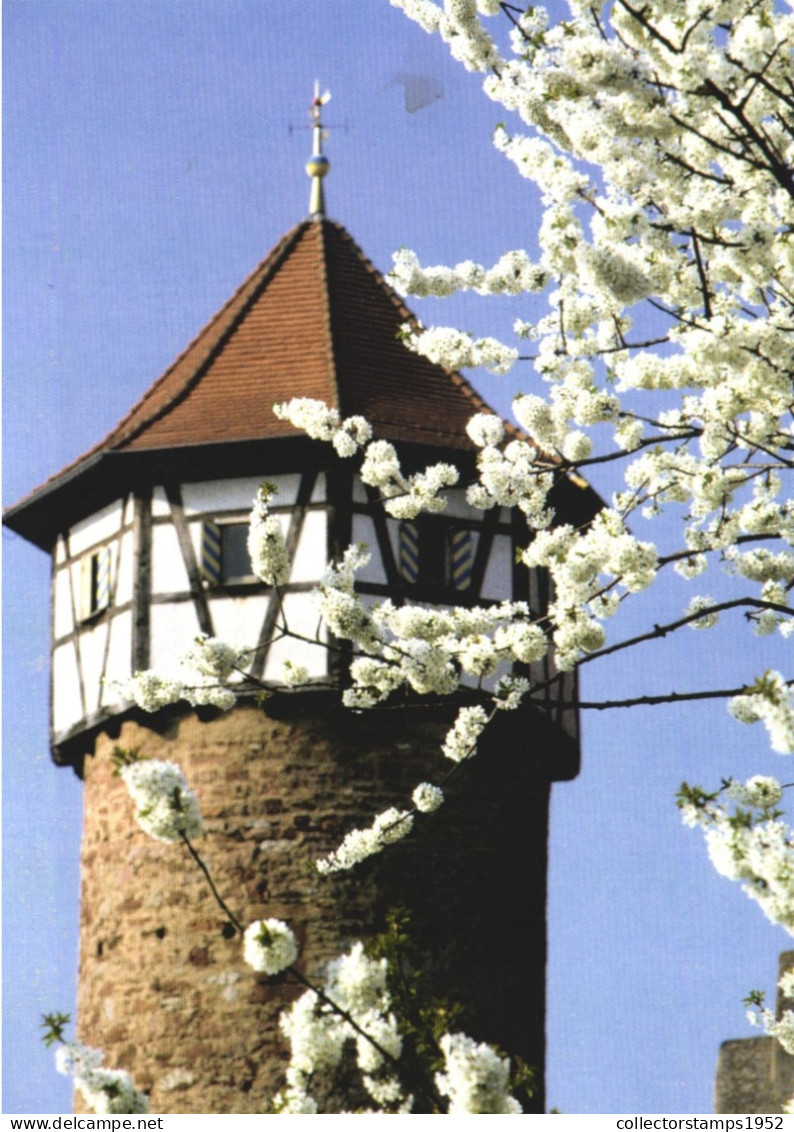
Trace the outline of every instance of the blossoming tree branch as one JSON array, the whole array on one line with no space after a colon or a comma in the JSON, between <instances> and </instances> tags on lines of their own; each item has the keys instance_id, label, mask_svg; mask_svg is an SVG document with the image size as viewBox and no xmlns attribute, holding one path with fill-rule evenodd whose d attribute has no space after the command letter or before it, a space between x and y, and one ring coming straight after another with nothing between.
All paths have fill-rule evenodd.
<instances>
[{"instance_id":1,"label":"blossoming tree branch","mask_svg":"<svg viewBox=\"0 0 794 1132\"><path fill-rule=\"evenodd\" d=\"M479 412L467 428L479 452L477 476L464 485L473 508L518 507L527 520L523 565L549 571L553 600L540 618L523 602L451 608L365 603L355 591L356 573L366 561L366 548L352 547L329 569L317 593L319 643L344 642L353 657L344 703L354 711L377 710L403 689L442 697L475 687L442 745L452 774L463 774L491 717L544 690L526 674L553 648L558 675L641 644L742 619L751 634L789 639L794 631L794 504L789 493L794 457L794 88L791 63L794 23L790 0L568 1L568 17L554 25L545 9L489 0L390 0L482 78L484 92L506 122L495 129L494 146L540 191L543 209L534 250L508 250L493 264L426 265L406 248L395 254L392 283L406 295L443 297L459 292L546 297L546 313L516 323L514 343L448 328L405 325L405 346L452 369L479 365L535 383L512 402L522 432L508 437L499 418ZM339 1065L345 1043L353 1043L364 1087L379 1111L411 1111L418 1096L436 1112L516 1112L506 1058L462 1033L446 1032L437 1041L438 1070L404 1063L401 1025L387 989L387 960L370 958L359 945L329 967L326 986L308 988L281 1019L293 1056L276 1107L285 1112L320 1112L316 1085ZM741 884L769 918L794 934L794 834L784 818L782 782L758 775L710 788L684 786L679 800L686 823L702 827L714 866ZM386 513L402 520L445 509L447 490L463 480L459 469L445 462L408 475L393 445L375 436L367 420L300 398L275 407L276 413L359 464L362 481L379 492ZM252 687L251 652L215 639L199 638L176 673L139 672L126 694L148 711L179 700L227 708ZM764 725L775 752L794 752L792 673L750 671L736 688L693 686L577 704L589 710L721 697L738 723ZM191 842L201 829L198 802L177 767L149 762L123 768L143 829L165 840ZM444 781L422 782L315 864L321 874L347 869L403 837L442 805ZM593 521L583 529L556 522L550 495L560 477L595 476L603 465L621 484ZM283 527L269 508L272 490L264 484L251 513L249 551L256 576L276 590L288 577ZM239 928L249 965L268 974L291 968L297 953L290 927L269 919ZM646 631L621 636L620 608L671 571L694 586L684 606L656 607ZM95 1094L98 1063L71 1043L62 1061ZM761 1024L794 1047L794 1018L776 1019L755 1000ZM283 683L300 686L307 672L287 663ZM298 637L282 612L278 635Z\"/></svg>"}]
</instances>

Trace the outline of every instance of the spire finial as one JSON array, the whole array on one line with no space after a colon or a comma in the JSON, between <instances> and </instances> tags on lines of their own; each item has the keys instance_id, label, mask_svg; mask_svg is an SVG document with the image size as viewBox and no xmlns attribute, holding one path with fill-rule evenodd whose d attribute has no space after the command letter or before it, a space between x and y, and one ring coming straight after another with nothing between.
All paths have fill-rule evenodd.
<instances>
[{"instance_id":1,"label":"spire finial","mask_svg":"<svg viewBox=\"0 0 794 1132\"><path fill-rule=\"evenodd\" d=\"M330 163L322 151L324 132L321 120L321 113L323 105L328 102L331 96L327 90L321 96L319 82L315 81L314 96L309 113L313 123L313 154L306 164L306 170L312 181L309 210L312 219L322 219L325 215L325 203L323 187L323 180L330 167Z\"/></svg>"}]
</instances>

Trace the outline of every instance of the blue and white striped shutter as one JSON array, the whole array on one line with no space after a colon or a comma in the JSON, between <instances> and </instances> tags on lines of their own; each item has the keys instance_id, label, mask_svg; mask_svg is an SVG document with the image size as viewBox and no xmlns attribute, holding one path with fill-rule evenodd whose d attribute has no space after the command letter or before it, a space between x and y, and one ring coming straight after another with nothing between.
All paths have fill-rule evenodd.
<instances>
[{"instance_id":1,"label":"blue and white striped shutter","mask_svg":"<svg viewBox=\"0 0 794 1132\"><path fill-rule=\"evenodd\" d=\"M450 533L448 546L450 570L450 579L455 589L462 591L467 589L471 586L475 549L474 533L468 529L456 529Z\"/></svg>"},{"instance_id":2,"label":"blue and white striped shutter","mask_svg":"<svg viewBox=\"0 0 794 1132\"><path fill-rule=\"evenodd\" d=\"M212 521L204 521L202 525L201 550L201 571L203 578L212 585L217 585L221 582L222 566L221 533L220 526Z\"/></svg>"},{"instance_id":3,"label":"blue and white striped shutter","mask_svg":"<svg viewBox=\"0 0 794 1132\"><path fill-rule=\"evenodd\" d=\"M95 592L93 606L94 611L98 612L109 608L111 601L111 588L112 554L110 546L101 549L96 556L96 567Z\"/></svg>"},{"instance_id":4,"label":"blue and white striped shutter","mask_svg":"<svg viewBox=\"0 0 794 1132\"><path fill-rule=\"evenodd\" d=\"M399 567L402 577L411 584L416 583L419 575L419 533L416 524L408 520L400 523L399 532Z\"/></svg>"}]
</instances>

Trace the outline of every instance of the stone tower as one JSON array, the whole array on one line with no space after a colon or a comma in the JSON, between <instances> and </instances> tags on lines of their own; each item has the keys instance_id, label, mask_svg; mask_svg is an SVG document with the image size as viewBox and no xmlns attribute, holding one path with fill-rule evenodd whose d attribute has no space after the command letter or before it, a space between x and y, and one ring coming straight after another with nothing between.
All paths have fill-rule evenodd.
<instances>
[{"instance_id":1,"label":"stone tower","mask_svg":"<svg viewBox=\"0 0 794 1132\"><path fill-rule=\"evenodd\" d=\"M71 766L84 782L78 1035L104 1051L106 1065L128 1069L157 1113L261 1113L281 1079L286 1050L277 1028L278 1011L301 991L288 981L253 975L208 889L182 847L151 842L136 826L124 785L111 772L115 746L179 763L200 799L208 830L199 847L218 888L241 922L273 915L290 923L301 945L300 969L311 978L352 940L379 931L389 906L410 909L415 939L437 986L472 1005L469 1033L521 1056L539 1071L533 1106L543 1109L546 849L550 785L578 772L578 738L570 675L517 712L500 712L472 765L449 785L447 805L402 843L339 879L318 877L308 866L386 806L404 804L413 786L441 769L439 744L460 702L405 701L398 709L354 715L339 707L348 654L313 643L318 619L309 591L350 542L367 542L373 554L357 585L367 599L470 605L522 598L541 614L549 598L547 577L515 566L514 550L529 538L521 517L507 509L479 512L454 490L446 513L405 524L388 517L354 465L273 415L272 404L296 396L313 397L370 421L378 437L393 441L409 471L444 458L473 473L475 451L464 429L469 416L486 407L465 379L403 349L397 331L412 315L340 225L325 218L321 180L328 166L315 145L311 216L287 233L226 304L104 440L6 512L5 523L52 557L52 753L57 766ZM263 707L252 695L226 714L179 704L149 716L117 696L116 684L147 667L166 672L197 632L256 647L250 674L274 692ZM291 571L281 596L285 614L305 643L278 635L279 597L254 577L245 551L246 515L263 479L278 487L272 510L282 518ZM591 518L599 501L585 485L561 478L554 498L559 521L579 524ZM306 666L314 683L301 692L286 691L281 679L286 658ZM554 674L548 657L536 677Z\"/></svg>"}]
</instances>

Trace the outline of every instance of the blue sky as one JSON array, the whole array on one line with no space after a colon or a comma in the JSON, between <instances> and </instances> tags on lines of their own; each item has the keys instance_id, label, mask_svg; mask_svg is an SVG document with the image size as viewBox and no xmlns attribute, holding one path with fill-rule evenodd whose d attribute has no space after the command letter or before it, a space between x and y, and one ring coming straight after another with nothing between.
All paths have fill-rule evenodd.
<instances>
[{"instance_id":1,"label":"blue sky","mask_svg":"<svg viewBox=\"0 0 794 1132\"><path fill-rule=\"evenodd\" d=\"M383 271L400 245L413 247L424 262L493 261L508 248L533 245L541 211L536 195L490 145L491 131L504 114L481 94L478 80L450 61L445 48L380 0L4 0L4 500L10 504L106 434L287 229L306 215L309 106L315 77L330 89L328 208ZM548 1103L567 1112L709 1112L719 1041L749 1034L740 998L756 985L773 989L778 954L789 938L709 865L698 834L680 825L673 799L682 777L715 786L723 775L786 774L784 762L769 752L764 731L734 724L722 704L586 714L580 779L554 789L551 854ZM77 957L80 784L71 772L53 767L47 750L49 572L46 556L4 530L4 1113L69 1111L69 1088L37 1041L41 1012L72 1009ZM738 683L782 662L781 651L750 636L737 620L719 635L693 633L588 667L584 688L588 698ZM535 298L411 304L421 318L505 336L516 314L528 319L544 309ZM620 636L658 618L662 598L673 613L687 601L667 582L638 601ZM530 370L501 379L472 377L491 403L507 414L512 392L537 388ZM442 96L413 113L405 108L406 75L433 84Z\"/></svg>"}]
</instances>

